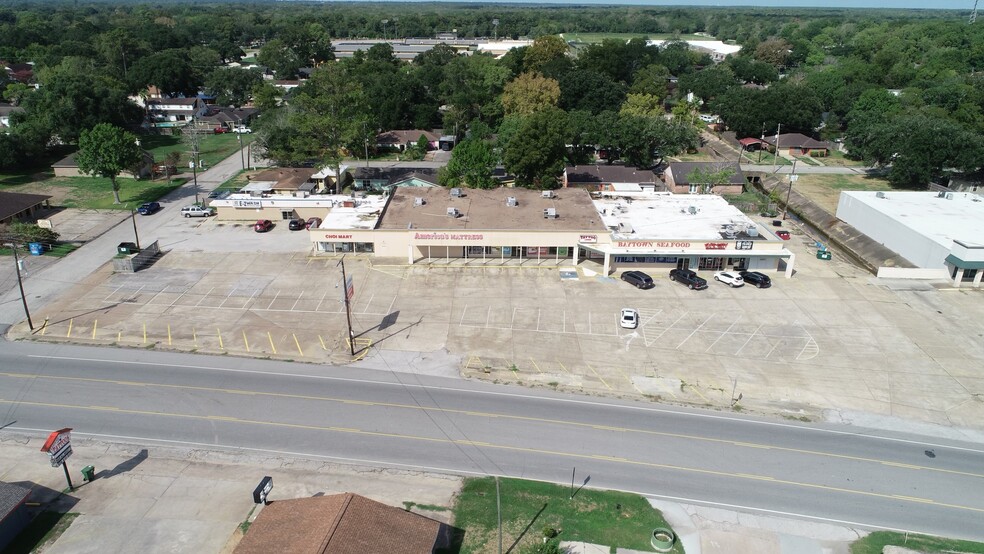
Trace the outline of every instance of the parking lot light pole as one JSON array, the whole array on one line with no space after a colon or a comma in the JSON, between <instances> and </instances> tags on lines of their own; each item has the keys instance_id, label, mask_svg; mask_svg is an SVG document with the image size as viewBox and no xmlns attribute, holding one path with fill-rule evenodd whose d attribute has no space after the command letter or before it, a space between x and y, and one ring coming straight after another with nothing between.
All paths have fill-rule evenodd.
<instances>
[{"instance_id":1,"label":"parking lot light pole","mask_svg":"<svg viewBox=\"0 0 984 554\"><path fill-rule=\"evenodd\" d=\"M793 161L791 173L789 177L789 186L787 192L787 196L785 204L785 208L783 212L783 220L786 220L786 217L789 210L789 202L791 193L791 189L793 184L797 177L795 173L795 169L797 160L795 158Z\"/></svg>"},{"instance_id":2,"label":"parking lot light pole","mask_svg":"<svg viewBox=\"0 0 984 554\"><path fill-rule=\"evenodd\" d=\"M131 219L133 226L134 231L137 250L140 250L140 245L138 232L135 217L136 210L131 209Z\"/></svg>"},{"instance_id":3,"label":"parking lot light pole","mask_svg":"<svg viewBox=\"0 0 984 554\"><path fill-rule=\"evenodd\" d=\"M352 329L350 303L349 296L349 292L347 280L344 263L344 255L335 266L341 266L343 295L346 313L348 332L348 340L350 347L350 352L353 357L355 355L354 342L354 334Z\"/></svg>"}]
</instances>

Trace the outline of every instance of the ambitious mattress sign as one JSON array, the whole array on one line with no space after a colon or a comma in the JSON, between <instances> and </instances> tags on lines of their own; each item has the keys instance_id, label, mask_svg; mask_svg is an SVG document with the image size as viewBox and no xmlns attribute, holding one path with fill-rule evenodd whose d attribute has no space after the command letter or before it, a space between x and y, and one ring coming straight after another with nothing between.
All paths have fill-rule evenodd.
<instances>
[{"instance_id":1,"label":"ambitious mattress sign","mask_svg":"<svg viewBox=\"0 0 984 554\"><path fill-rule=\"evenodd\" d=\"M418 233L414 233L413 240L427 240L450 241L480 241L484 239L484 234L445 233Z\"/></svg>"}]
</instances>

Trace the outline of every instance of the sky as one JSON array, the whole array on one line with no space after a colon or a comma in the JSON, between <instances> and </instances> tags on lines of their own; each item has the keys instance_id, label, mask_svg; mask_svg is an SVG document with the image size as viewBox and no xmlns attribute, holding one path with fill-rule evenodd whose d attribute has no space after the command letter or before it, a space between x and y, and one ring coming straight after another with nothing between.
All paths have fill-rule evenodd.
<instances>
[{"instance_id":1,"label":"sky","mask_svg":"<svg viewBox=\"0 0 984 554\"><path fill-rule=\"evenodd\" d=\"M516 1L462 0L449 0L447 1L490 4L499 3L523 3L586 5L610 5L614 4L668 6L720 6L724 7L747 6L780 7L794 8L807 7L834 8L911 8L934 9L956 9L970 11L974 6L974 0L770 0L613 0L533 0L529 2ZM404 2L408 0L375 0L391 2ZM411 1L435 1L433 0L410 0ZM984 12L984 4L980 9Z\"/></svg>"}]
</instances>

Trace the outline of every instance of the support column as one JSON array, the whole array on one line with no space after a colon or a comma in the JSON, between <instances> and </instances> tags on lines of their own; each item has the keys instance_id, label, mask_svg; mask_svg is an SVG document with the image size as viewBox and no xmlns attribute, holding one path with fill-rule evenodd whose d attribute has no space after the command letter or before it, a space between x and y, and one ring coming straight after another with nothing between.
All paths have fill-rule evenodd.
<instances>
[{"instance_id":1,"label":"support column","mask_svg":"<svg viewBox=\"0 0 984 554\"><path fill-rule=\"evenodd\" d=\"M978 269L973 282L973 288L980 288L982 281L982 277L984 277L984 269Z\"/></svg>"},{"instance_id":2,"label":"support column","mask_svg":"<svg viewBox=\"0 0 984 554\"><path fill-rule=\"evenodd\" d=\"M959 288L963 277L964 270L961 268L957 268L955 276L954 275L953 285L955 288Z\"/></svg>"},{"instance_id":3,"label":"support column","mask_svg":"<svg viewBox=\"0 0 984 554\"><path fill-rule=\"evenodd\" d=\"M610 273L610 265L611 257L610 252L605 252L603 271L603 275L607 277Z\"/></svg>"},{"instance_id":4,"label":"support column","mask_svg":"<svg viewBox=\"0 0 984 554\"><path fill-rule=\"evenodd\" d=\"M795 254L790 253L789 257L787 261L787 266L784 275L787 279L792 277L795 258Z\"/></svg>"},{"instance_id":5,"label":"support column","mask_svg":"<svg viewBox=\"0 0 984 554\"><path fill-rule=\"evenodd\" d=\"M574 247L573 255L572 260L573 258L573 265L576 266L578 265L579 247L580 246L576 245Z\"/></svg>"},{"instance_id":6,"label":"support column","mask_svg":"<svg viewBox=\"0 0 984 554\"><path fill-rule=\"evenodd\" d=\"M408 264L413 265L414 261L413 253L414 247L412 244L408 244Z\"/></svg>"}]
</instances>

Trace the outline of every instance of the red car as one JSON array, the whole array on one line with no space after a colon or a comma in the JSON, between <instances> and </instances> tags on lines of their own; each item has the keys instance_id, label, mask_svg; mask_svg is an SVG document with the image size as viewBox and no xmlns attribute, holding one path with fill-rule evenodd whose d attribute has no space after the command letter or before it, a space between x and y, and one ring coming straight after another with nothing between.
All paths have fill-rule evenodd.
<instances>
[{"instance_id":1,"label":"red car","mask_svg":"<svg viewBox=\"0 0 984 554\"><path fill-rule=\"evenodd\" d=\"M315 217L310 217L306 222L306 229L310 230L311 229L316 229L320 226L322 222L321 218Z\"/></svg>"},{"instance_id":2,"label":"red car","mask_svg":"<svg viewBox=\"0 0 984 554\"><path fill-rule=\"evenodd\" d=\"M780 230L776 232L776 235L780 238L784 240L790 240L791 237L789 232L785 230Z\"/></svg>"},{"instance_id":3,"label":"red car","mask_svg":"<svg viewBox=\"0 0 984 554\"><path fill-rule=\"evenodd\" d=\"M222 134L230 132L226 128L221 126L218 126L214 128L214 134Z\"/></svg>"},{"instance_id":4,"label":"red car","mask_svg":"<svg viewBox=\"0 0 984 554\"><path fill-rule=\"evenodd\" d=\"M269 220L258 220L253 227L254 231L258 233L267 232L273 228L273 223Z\"/></svg>"}]
</instances>

